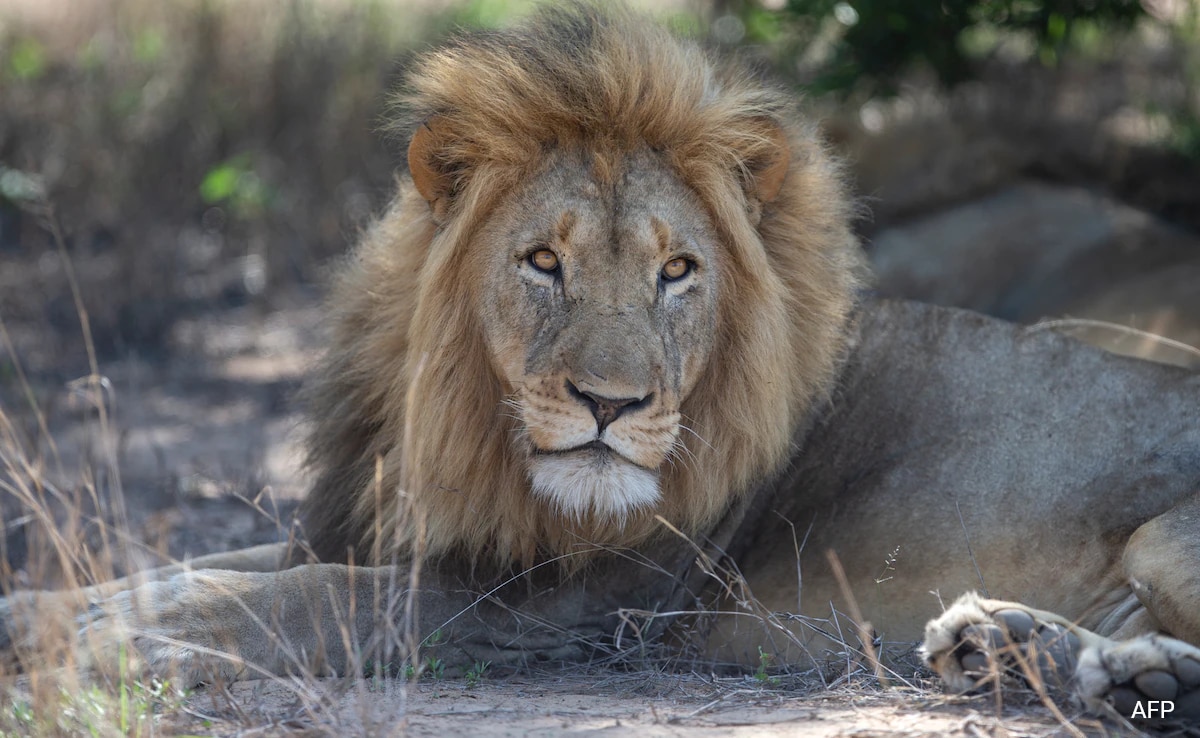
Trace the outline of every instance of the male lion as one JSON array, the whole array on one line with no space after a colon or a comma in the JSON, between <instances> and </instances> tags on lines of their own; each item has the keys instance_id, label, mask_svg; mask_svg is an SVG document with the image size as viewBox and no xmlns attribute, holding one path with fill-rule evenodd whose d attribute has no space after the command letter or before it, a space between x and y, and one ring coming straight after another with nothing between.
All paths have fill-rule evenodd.
<instances>
[{"instance_id":1,"label":"male lion","mask_svg":"<svg viewBox=\"0 0 1200 738\"><path fill-rule=\"evenodd\" d=\"M967 689L994 664L1028 663L1042 679L1067 683L1094 708L1108 701L1127 715L1137 699L1175 700L1175 717L1199 718L1200 564L1200 375L1111 355L1066 339L955 310L871 299L860 292L852 207L835 164L784 94L621 11L573 6L543 11L519 29L464 37L417 63L404 100L415 124L408 153L409 180L342 270L332 294L333 341L312 386L310 459L316 478L302 515L315 564L276 545L201 559L189 571L161 570L137 588L121 581L91 588L84 632L112 653L118 636L131 639L151 670L174 670L190 681L281 673L304 665L336 673L391 654L392 623L405 619L422 638L438 630L438 654L447 664L584 658L597 649L617 652L661 636L670 613L704 605L722 612L711 629L690 634L713 659L755 661L759 646L783 659L821 659L840 614L853 607L887 641L925 641L926 660L954 689ZM71 594L23 593L0 605L10 648L37 647L49 606L71 608ZM967 594L927 625L940 606L931 591L953 596L979 588L1013 603ZM398 614L383 585L404 589ZM718 582L736 563L745 578Z\"/></svg>"}]
</instances>

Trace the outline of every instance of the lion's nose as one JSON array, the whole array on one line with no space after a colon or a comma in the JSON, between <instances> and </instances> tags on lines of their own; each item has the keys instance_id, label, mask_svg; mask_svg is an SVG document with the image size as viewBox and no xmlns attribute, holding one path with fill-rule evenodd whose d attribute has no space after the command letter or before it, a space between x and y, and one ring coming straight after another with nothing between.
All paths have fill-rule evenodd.
<instances>
[{"instance_id":1,"label":"lion's nose","mask_svg":"<svg viewBox=\"0 0 1200 738\"><path fill-rule=\"evenodd\" d=\"M581 391L568 379L567 384L568 393L585 405L589 409L596 421L599 434L603 434L605 428L623 414L630 412L649 405L652 395L648 394L642 397L634 398L612 398L601 395L593 391Z\"/></svg>"}]
</instances>

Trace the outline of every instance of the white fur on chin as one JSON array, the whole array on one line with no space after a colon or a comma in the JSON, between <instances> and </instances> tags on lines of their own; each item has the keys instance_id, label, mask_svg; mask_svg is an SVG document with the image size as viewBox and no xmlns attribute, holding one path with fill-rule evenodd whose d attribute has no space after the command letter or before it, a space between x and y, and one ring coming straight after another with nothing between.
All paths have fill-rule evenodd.
<instances>
[{"instance_id":1,"label":"white fur on chin","mask_svg":"<svg viewBox=\"0 0 1200 738\"><path fill-rule=\"evenodd\" d=\"M590 513L602 519L611 519L622 523L627 516L641 508L653 506L660 498L657 475L611 454L576 453L565 455L548 455L536 457L531 461L530 476L534 495L556 505L563 515L580 522Z\"/></svg>"}]
</instances>

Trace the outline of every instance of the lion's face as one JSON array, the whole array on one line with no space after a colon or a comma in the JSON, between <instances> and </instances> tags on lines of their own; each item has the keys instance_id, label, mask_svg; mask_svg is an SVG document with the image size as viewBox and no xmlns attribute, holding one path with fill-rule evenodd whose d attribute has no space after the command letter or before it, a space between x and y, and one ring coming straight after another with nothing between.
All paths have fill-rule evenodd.
<instances>
[{"instance_id":1,"label":"lion's face","mask_svg":"<svg viewBox=\"0 0 1200 738\"><path fill-rule=\"evenodd\" d=\"M656 154L646 148L614 162L598 162L584 152L557 152L490 216L477 241L483 275L476 308L496 370L502 379L521 431L510 440L526 455L533 493L576 520L592 514L617 520L659 501L659 470L675 453L685 421L679 408L704 371L713 345L719 289L716 238L700 201Z\"/></svg>"}]
</instances>

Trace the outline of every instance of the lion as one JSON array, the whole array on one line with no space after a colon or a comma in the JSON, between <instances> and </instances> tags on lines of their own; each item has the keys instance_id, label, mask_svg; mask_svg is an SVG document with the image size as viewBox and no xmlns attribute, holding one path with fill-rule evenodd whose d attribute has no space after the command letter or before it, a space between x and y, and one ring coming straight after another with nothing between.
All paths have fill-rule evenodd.
<instances>
[{"instance_id":1,"label":"lion","mask_svg":"<svg viewBox=\"0 0 1200 738\"><path fill-rule=\"evenodd\" d=\"M191 683L294 672L341 674L434 648L444 664L522 664L644 652L655 643L722 663L821 662L829 652L924 640L923 657L952 689L970 689L997 669L1016 669L1033 682L1062 684L1093 708L1131 713L1140 700L1173 700L1176 717L1200 721L1200 375L1114 355L1060 337L958 310L871 297L852 224L858 212L838 164L789 94L624 10L581 4L543 8L518 28L461 37L417 62L401 99L411 143L396 197L339 270L329 301L332 342L310 385L312 487L301 513L306 546L272 545L210 557L79 592L13 593L0 606L6 648L39 648L58 611L78 616L97 665L131 644L149 669ZM681 621L670 614L697 608L713 616Z\"/></svg>"}]
</instances>

